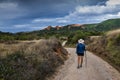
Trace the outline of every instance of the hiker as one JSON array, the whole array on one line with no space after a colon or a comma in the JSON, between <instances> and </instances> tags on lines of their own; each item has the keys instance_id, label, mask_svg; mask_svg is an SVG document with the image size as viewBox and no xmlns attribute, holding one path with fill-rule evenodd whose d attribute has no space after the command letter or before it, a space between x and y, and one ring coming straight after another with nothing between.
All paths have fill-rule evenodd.
<instances>
[{"instance_id":1,"label":"hiker","mask_svg":"<svg viewBox=\"0 0 120 80\"><path fill-rule=\"evenodd\" d=\"M78 58L78 64L77 68L83 67L82 66L84 54L85 50L86 52L84 41L83 39L79 39L78 42L76 49L76 51Z\"/></svg>"}]
</instances>

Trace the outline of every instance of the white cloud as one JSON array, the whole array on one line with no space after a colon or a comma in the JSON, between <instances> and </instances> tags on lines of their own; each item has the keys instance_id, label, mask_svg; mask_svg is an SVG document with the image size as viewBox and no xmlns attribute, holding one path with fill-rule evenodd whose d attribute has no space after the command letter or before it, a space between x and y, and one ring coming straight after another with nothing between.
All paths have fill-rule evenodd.
<instances>
[{"instance_id":1,"label":"white cloud","mask_svg":"<svg viewBox=\"0 0 120 80\"><path fill-rule=\"evenodd\" d=\"M38 30L45 28L45 26L34 26L30 27L31 29Z\"/></svg>"},{"instance_id":2,"label":"white cloud","mask_svg":"<svg viewBox=\"0 0 120 80\"><path fill-rule=\"evenodd\" d=\"M76 7L76 12L80 14L103 14L109 12L107 13L112 12L113 12L117 10L120 11L120 0L108 0L105 4L107 5L102 5L88 6L80 6Z\"/></svg>"},{"instance_id":3,"label":"white cloud","mask_svg":"<svg viewBox=\"0 0 120 80\"><path fill-rule=\"evenodd\" d=\"M76 12L78 12L80 14L101 14L106 12L110 12L116 8L115 6L103 6L98 5L94 6L83 6L85 7L81 6L76 7Z\"/></svg>"},{"instance_id":4,"label":"white cloud","mask_svg":"<svg viewBox=\"0 0 120 80\"><path fill-rule=\"evenodd\" d=\"M52 22L61 23L65 23L69 22L66 17L62 17L58 18L47 18L39 19L35 19L31 22L33 23L46 22Z\"/></svg>"},{"instance_id":5,"label":"white cloud","mask_svg":"<svg viewBox=\"0 0 120 80\"><path fill-rule=\"evenodd\" d=\"M39 26L35 24L16 24L18 25L14 25L12 26L16 29L23 29L23 30L28 28L28 30L31 29L35 30L37 29L41 29L46 26L40 26L39 24Z\"/></svg>"},{"instance_id":6,"label":"white cloud","mask_svg":"<svg viewBox=\"0 0 120 80\"><path fill-rule=\"evenodd\" d=\"M66 18L67 17L70 21L71 22L75 22L86 23L90 23L101 22L101 21L113 18L120 18L120 11L119 13L120 9L120 0L110 0L106 2L106 5L102 5L88 6L78 6L74 9L76 10L65 17Z\"/></svg>"},{"instance_id":7,"label":"white cloud","mask_svg":"<svg viewBox=\"0 0 120 80\"><path fill-rule=\"evenodd\" d=\"M0 3L0 20L2 21L6 20L4 21L11 19L18 18L27 14L25 9L21 9L21 8L18 4L17 2L4 2Z\"/></svg>"},{"instance_id":8,"label":"white cloud","mask_svg":"<svg viewBox=\"0 0 120 80\"><path fill-rule=\"evenodd\" d=\"M16 3L6 2L8 3L2 2L4 3L0 3L0 8L3 9L10 9L11 8L12 9L17 7L19 5Z\"/></svg>"},{"instance_id":9,"label":"white cloud","mask_svg":"<svg viewBox=\"0 0 120 80\"><path fill-rule=\"evenodd\" d=\"M113 6L120 5L120 0L108 0L106 3L107 6Z\"/></svg>"},{"instance_id":10,"label":"white cloud","mask_svg":"<svg viewBox=\"0 0 120 80\"><path fill-rule=\"evenodd\" d=\"M107 14L105 17L109 19L114 18L120 18L120 12L116 13L118 14Z\"/></svg>"},{"instance_id":11,"label":"white cloud","mask_svg":"<svg viewBox=\"0 0 120 80\"><path fill-rule=\"evenodd\" d=\"M16 25L12 25L16 28L22 28L30 26L30 24L18 24Z\"/></svg>"},{"instance_id":12,"label":"white cloud","mask_svg":"<svg viewBox=\"0 0 120 80\"><path fill-rule=\"evenodd\" d=\"M66 20L62 19L64 20L59 20L58 23L66 23L70 21Z\"/></svg>"},{"instance_id":13,"label":"white cloud","mask_svg":"<svg viewBox=\"0 0 120 80\"><path fill-rule=\"evenodd\" d=\"M33 23L36 22L51 22L56 20L56 18L45 18L41 19L35 19L32 21Z\"/></svg>"}]
</instances>

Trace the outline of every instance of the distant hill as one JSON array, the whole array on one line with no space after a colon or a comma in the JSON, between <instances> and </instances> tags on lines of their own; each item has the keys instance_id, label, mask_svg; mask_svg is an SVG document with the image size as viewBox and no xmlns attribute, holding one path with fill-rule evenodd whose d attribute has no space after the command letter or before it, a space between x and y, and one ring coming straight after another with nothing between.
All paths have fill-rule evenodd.
<instances>
[{"instance_id":1,"label":"distant hill","mask_svg":"<svg viewBox=\"0 0 120 80\"><path fill-rule=\"evenodd\" d=\"M55 27L49 26L43 29L44 30L50 30L48 31L53 30L70 30L79 29L83 29L85 27L83 25L77 24L72 24L68 25L62 26L57 26Z\"/></svg>"},{"instance_id":2,"label":"distant hill","mask_svg":"<svg viewBox=\"0 0 120 80\"><path fill-rule=\"evenodd\" d=\"M120 18L116 18L118 19L112 19L106 20L100 23L92 24L81 24L83 25L79 24L73 24L62 26L57 26L55 27L49 26L43 30L73 30L71 31L78 30L84 30L82 29L86 30L95 31L93 30L98 31L107 31L120 28Z\"/></svg>"},{"instance_id":3,"label":"distant hill","mask_svg":"<svg viewBox=\"0 0 120 80\"><path fill-rule=\"evenodd\" d=\"M96 30L103 31L107 31L120 28L120 18L116 19L110 19L102 22L98 24L97 23Z\"/></svg>"}]
</instances>

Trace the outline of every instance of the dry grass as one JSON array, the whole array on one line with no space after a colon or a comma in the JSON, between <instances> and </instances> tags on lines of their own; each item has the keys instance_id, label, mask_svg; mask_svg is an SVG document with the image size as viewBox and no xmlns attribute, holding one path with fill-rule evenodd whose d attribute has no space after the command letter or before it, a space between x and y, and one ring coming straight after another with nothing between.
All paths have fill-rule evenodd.
<instances>
[{"instance_id":1,"label":"dry grass","mask_svg":"<svg viewBox=\"0 0 120 80\"><path fill-rule=\"evenodd\" d=\"M119 55L120 49L120 30L113 30L115 31L111 31L107 33L107 34L103 36L90 39L90 41L88 42L90 42L88 46L88 50L92 51L93 52L107 61L117 69L120 71L120 53Z\"/></svg>"},{"instance_id":2,"label":"dry grass","mask_svg":"<svg viewBox=\"0 0 120 80\"><path fill-rule=\"evenodd\" d=\"M45 80L45 79L53 74L58 66L62 65L67 58L67 54L68 54L66 50L62 47L59 41L55 39L51 39L47 40L33 41L32 42L30 41L20 42L16 44L0 44L1 45L0 49L2 53L0 57L0 80L2 79L3 80Z\"/></svg>"},{"instance_id":3,"label":"dry grass","mask_svg":"<svg viewBox=\"0 0 120 80\"><path fill-rule=\"evenodd\" d=\"M21 42L20 40L20 42L12 44L0 43L0 56L3 56L1 57L8 55L6 54L10 54L19 50L24 47L25 47L29 44L36 43L31 41L32 42Z\"/></svg>"},{"instance_id":4,"label":"dry grass","mask_svg":"<svg viewBox=\"0 0 120 80\"><path fill-rule=\"evenodd\" d=\"M107 36L113 36L119 34L120 34L120 29L116 29L118 30L112 30L107 32L106 35Z\"/></svg>"}]
</instances>

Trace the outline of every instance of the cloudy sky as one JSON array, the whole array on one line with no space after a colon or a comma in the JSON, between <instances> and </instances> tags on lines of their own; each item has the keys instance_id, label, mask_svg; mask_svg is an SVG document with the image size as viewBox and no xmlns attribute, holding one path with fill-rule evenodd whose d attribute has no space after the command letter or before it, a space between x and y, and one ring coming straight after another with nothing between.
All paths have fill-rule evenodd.
<instances>
[{"instance_id":1,"label":"cloudy sky","mask_svg":"<svg viewBox=\"0 0 120 80\"><path fill-rule=\"evenodd\" d=\"M0 0L0 31L9 32L15 32L28 31L39 30L49 25L54 26L58 25L77 24L96 23L101 22L101 21L113 18L120 18L120 0Z\"/></svg>"}]
</instances>

